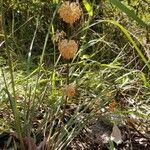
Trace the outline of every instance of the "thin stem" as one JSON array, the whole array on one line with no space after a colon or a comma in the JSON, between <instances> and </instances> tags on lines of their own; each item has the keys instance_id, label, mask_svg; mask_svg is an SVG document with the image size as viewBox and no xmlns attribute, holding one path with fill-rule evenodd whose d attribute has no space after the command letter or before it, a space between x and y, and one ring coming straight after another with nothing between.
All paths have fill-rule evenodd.
<instances>
[{"instance_id":1,"label":"thin stem","mask_svg":"<svg viewBox=\"0 0 150 150\"><path fill-rule=\"evenodd\" d=\"M6 30L5 22L4 18L5 18L4 12L4 8L2 6L2 26L4 34L5 48L6 46L5 50L8 58L8 63L10 75L11 81L11 85L13 93L13 98L9 92L8 85L7 87L6 83L5 84L5 89L6 87L5 92L7 93L9 101L10 101L11 108L13 112L15 123L16 128L17 132L19 135L19 137L21 145L20 145L22 150L26 149L24 147L22 135L21 122L21 121L18 109L17 108L16 98L15 85L14 77L13 72L14 72L13 67L11 56L11 54L9 48L9 44L7 35ZM4 78L4 80L5 83L6 81ZM3 0L2 3L3 5Z\"/></svg>"},{"instance_id":2,"label":"thin stem","mask_svg":"<svg viewBox=\"0 0 150 150\"><path fill-rule=\"evenodd\" d=\"M68 98L69 97L65 96L64 103L64 108L62 117L62 121L63 121L65 117L66 109ZM66 81L67 87L69 84L69 68L70 70L69 62L67 62L67 74Z\"/></svg>"}]
</instances>

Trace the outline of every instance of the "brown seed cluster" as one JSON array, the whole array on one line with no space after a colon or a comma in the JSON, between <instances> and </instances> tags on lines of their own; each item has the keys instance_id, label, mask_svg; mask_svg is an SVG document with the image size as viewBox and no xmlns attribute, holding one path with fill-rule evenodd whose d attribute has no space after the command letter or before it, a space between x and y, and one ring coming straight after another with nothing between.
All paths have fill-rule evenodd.
<instances>
[{"instance_id":1,"label":"brown seed cluster","mask_svg":"<svg viewBox=\"0 0 150 150\"><path fill-rule=\"evenodd\" d=\"M58 44L58 47L59 51L63 58L68 59L68 60L73 58L75 55L78 49L78 45L74 40L70 40L65 39L61 40Z\"/></svg>"},{"instance_id":2,"label":"brown seed cluster","mask_svg":"<svg viewBox=\"0 0 150 150\"><path fill-rule=\"evenodd\" d=\"M70 98L75 96L76 92L76 88L75 85L71 84L67 85L66 85L64 89L64 95Z\"/></svg>"},{"instance_id":3,"label":"brown seed cluster","mask_svg":"<svg viewBox=\"0 0 150 150\"><path fill-rule=\"evenodd\" d=\"M71 25L80 18L80 17L82 13L80 5L76 2L71 2L67 1L63 3L60 7L58 11L58 12L60 16L63 20L65 22L70 24Z\"/></svg>"},{"instance_id":4,"label":"brown seed cluster","mask_svg":"<svg viewBox=\"0 0 150 150\"><path fill-rule=\"evenodd\" d=\"M116 110L118 105L116 101L114 100L113 99L111 103L109 103L108 110L108 111L113 112Z\"/></svg>"}]
</instances>

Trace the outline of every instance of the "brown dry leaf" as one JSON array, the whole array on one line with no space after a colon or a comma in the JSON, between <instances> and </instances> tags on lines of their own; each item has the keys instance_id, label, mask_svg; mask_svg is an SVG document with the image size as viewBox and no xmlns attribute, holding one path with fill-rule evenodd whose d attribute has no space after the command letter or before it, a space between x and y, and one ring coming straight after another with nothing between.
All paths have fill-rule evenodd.
<instances>
[{"instance_id":1,"label":"brown dry leaf","mask_svg":"<svg viewBox=\"0 0 150 150\"><path fill-rule=\"evenodd\" d=\"M112 130L111 137L112 142L113 141L117 144L123 143L122 142L122 137L121 132L117 125L114 125Z\"/></svg>"}]
</instances>

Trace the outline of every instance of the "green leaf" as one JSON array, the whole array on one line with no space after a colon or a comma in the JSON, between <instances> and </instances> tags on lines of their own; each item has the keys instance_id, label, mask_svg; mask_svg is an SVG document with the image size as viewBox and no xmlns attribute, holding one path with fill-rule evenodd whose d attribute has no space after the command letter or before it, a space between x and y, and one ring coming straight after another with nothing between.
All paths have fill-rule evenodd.
<instances>
[{"instance_id":1,"label":"green leaf","mask_svg":"<svg viewBox=\"0 0 150 150\"><path fill-rule=\"evenodd\" d=\"M92 18L93 14L93 9L89 2L87 0L83 0L83 3L90 17L91 16Z\"/></svg>"},{"instance_id":2,"label":"green leaf","mask_svg":"<svg viewBox=\"0 0 150 150\"><path fill-rule=\"evenodd\" d=\"M148 24L147 24L137 16L133 10L131 10L128 8L122 3L118 0L108 0L117 7L123 12L126 13L127 16L132 18L134 20L139 24L142 26L149 27L150 27Z\"/></svg>"},{"instance_id":3,"label":"green leaf","mask_svg":"<svg viewBox=\"0 0 150 150\"><path fill-rule=\"evenodd\" d=\"M53 0L54 5L55 4L58 4L59 2L59 0Z\"/></svg>"}]
</instances>

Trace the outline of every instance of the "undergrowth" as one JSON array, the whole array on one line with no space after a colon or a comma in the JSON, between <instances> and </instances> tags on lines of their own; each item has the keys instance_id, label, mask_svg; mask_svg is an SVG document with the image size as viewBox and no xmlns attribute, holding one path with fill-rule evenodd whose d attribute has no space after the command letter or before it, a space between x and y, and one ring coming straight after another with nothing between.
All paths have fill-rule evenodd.
<instances>
[{"instance_id":1,"label":"undergrowth","mask_svg":"<svg viewBox=\"0 0 150 150\"><path fill-rule=\"evenodd\" d=\"M64 11L67 11L67 7L61 11L62 2L58 0L48 1L37 1L19 2L6 0L1 2L0 33L0 46L1 50L0 63L1 70L0 71L0 132L10 134L10 136L3 146L7 149L11 147L15 149L36 149L34 148L57 150L66 149L75 137L77 137L84 128L102 116L106 116L109 121L116 125L126 124L128 126L129 121L133 123L141 132L145 131L149 125L148 121L149 119L150 83L149 76L150 65L149 42L149 27L147 19L149 15L141 11L145 5L147 6L150 2L146 1L141 3L138 1L134 3L130 2L116 3L112 0L98 2L94 0L90 2L84 0L73 7L75 12L77 8L76 16L72 15L66 22ZM133 16L128 8L135 8L136 12ZM145 7L145 11L149 11L149 8ZM119 12L118 8L123 10Z\"/></svg>"}]
</instances>

